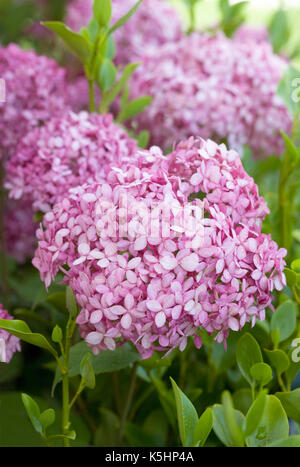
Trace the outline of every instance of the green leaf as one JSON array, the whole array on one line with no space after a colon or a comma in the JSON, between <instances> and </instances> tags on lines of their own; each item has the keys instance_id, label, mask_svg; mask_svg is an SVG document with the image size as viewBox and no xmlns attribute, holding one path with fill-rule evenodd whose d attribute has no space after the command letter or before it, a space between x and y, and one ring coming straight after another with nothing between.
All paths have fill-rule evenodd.
<instances>
[{"instance_id":1,"label":"green leaf","mask_svg":"<svg viewBox=\"0 0 300 467\"><path fill-rule=\"evenodd\" d=\"M258 384L258 385L262 387L268 384L272 379L272 370L271 368L268 364L261 362L253 365L250 370L250 373L252 377Z\"/></svg>"},{"instance_id":2,"label":"green leaf","mask_svg":"<svg viewBox=\"0 0 300 467\"><path fill-rule=\"evenodd\" d=\"M43 335L36 333L32 333L30 329L27 324L23 321L17 320L6 320L0 319L0 329L5 330L19 338L24 341L31 344L49 351L56 359L58 356L56 350L54 349Z\"/></svg>"},{"instance_id":3,"label":"green leaf","mask_svg":"<svg viewBox=\"0 0 300 467\"><path fill-rule=\"evenodd\" d=\"M116 79L117 74L117 70L115 66L111 60L107 58L105 58L102 62L101 68L100 69L98 83L100 88L102 92L107 92L113 85Z\"/></svg>"},{"instance_id":4,"label":"green leaf","mask_svg":"<svg viewBox=\"0 0 300 467\"><path fill-rule=\"evenodd\" d=\"M287 416L278 398L272 395L266 395L267 400L260 420L256 428L252 434L246 438L247 446L250 447L263 447L282 439L287 438L289 433L289 425Z\"/></svg>"},{"instance_id":5,"label":"green leaf","mask_svg":"<svg viewBox=\"0 0 300 467\"><path fill-rule=\"evenodd\" d=\"M266 354L271 364L279 376L288 369L290 365L290 361L288 357L284 351L279 349L271 351L266 349L263 350Z\"/></svg>"},{"instance_id":6,"label":"green leaf","mask_svg":"<svg viewBox=\"0 0 300 467\"><path fill-rule=\"evenodd\" d=\"M287 280L287 285L291 288L295 286L297 282L297 273L291 269L287 268L284 268L284 272Z\"/></svg>"},{"instance_id":7,"label":"green leaf","mask_svg":"<svg viewBox=\"0 0 300 467\"><path fill-rule=\"evenodd\" d=\"M280 392L276 393L277 398L279 399L283 406L288 416L289 417L294 420L298 423L300 423L300 388L299 388L289 392Z\"/></svg>"},{"instance_id":8,"label":"green leaf","mask_svg":"<svg viewBox=\"0 0 300 467\"><path fill-rule=\"evenodd\" d=\"M196 426L198 422L198 415L195 408L191 402L187 397L180 389L172 378L170 378L172 385L175 398L179 428L180 438L183 446L193 446L193 434Z\"/></svg>"},{"instance_id":9,"label":"green leaf","mask_svg":"<svg viewBox=\"0 0 300 467\"><path fill-rule=\"evenodd\" d=\"M234 446L234 442L231 437L229 430L227 426L225 415L225 410L222 404L215 404L213 407L213 430L217 436L225 446ZM235 419L238 426L242 427L245 418L243 414L239 411L235 409L234 414L235 412Z\"/></svg>"},{"instance_id":10,"label":"green leaf","mask_svg":"<svg viewBox=\"0 0 300 467\"><path fill-rule=\"evenodd\" d=\"M107 109L110 105L116 98L119 95L129 79L139 65L139 63L133 63L126 66L123 71L120 79L114 85L109 91L102 96L102 100L100 106L100 112L102 112Z\"/></svg>"},{"instance_id":11,"label":"green leaf","mask_svg":"<svg viewBox=\"0 0 300 467\"><path fill-rule=\"evenodd\" d=\"M147 148L147 146L149 142L150 136L150 132L147 130L142 130L138 135L137 139L138 147L143 149Z\"/></svg>"},{"instance_id":12,"label":"green leaf","mask_svg":"<svg viewBox=\"0 0 300 467\"><path fill-rule=\"evenodd\" d=\"M53 330L52 333L52 341L56 343L58 343L62 342L63 336L62 329L57 325L56 325Z\"/></svg>"},{"instance_id":13,"label":"green leaf","mask_svg":"<svg viewBox=\"0 0 300 467\"><path fill-rule=\"evenodd\" d=\"M204 446L205 443L212 429L213 425L213 413L211 408L207 408L201 416L198 421L195 427L193 437L193 444L200 447Z\"/></svg>"},{"instance_id":14,"label":"green leaf","mask_svg":"<svg viewBox=\"0 0 300 467\"><path fill-rule=\"evenodd\" d=\"M143 96L126 103L126 107L120 112L120 120L118 117L118 121L121 123L127 120L132 118L143 111L152 101L152 97L150 96Z\"/></svg>"},{"instance_id":15,"label":"green leaf","mask_svg":"<svg viewBox=\"0 0 300 467\"><path fill-rule=\"evenodd\" d=\"M278 88L277 93L283 100L291 115L296 116L299 111L300 107L300 71L296 68L294 66L290 66L285 73L282 78L279 84Z\"/></svg>"},{"instance_id":16,"label":"green leaf","mask_svg":"<svg viewBox=\"0 0 300 467\"><path fill-rule=\"evenodd\" d=\"M63 23L58 21L50 21L44 22L42 24L57 34L61 38L72 53L76 55L83 64L87 64L90 58L91 52L91 45L85 37L81 35L74 32L70 29Z\"/></svg>"},{"instance_id":17,"label":"green leaf","mask_svg":"<svg viewBox=\"0 0 300 467\"><path fill-rule=\"evenodd\" d=\"M111 18L112 11L112 7L111 0L94 0L93 7L93 14L100 27L104 27L108 26L109 23Z\"/></svg>"},{"instance_id":18,"label":"green leaf","mask_svg":"<svg viewBox=\"0 0 300 467\"><path fill-rule=\"evenodd\" d=\"M294 260L291 264L291 266L292 270L296 272L296 273L300 273L300 259L298 259Z\"/></svg>"},{"instance_id":19,"label":"green leaf","mask_svg":"<svg viewBox=\"0 0 300 467\"><path fill-rule=\"evenodd\" d=\"M128 12L115 23L114 24L109 30L108 34L110 34L114 33L114 32L125 24L135 12L138 8L142 2L144 0L139 0Z\"/></svg>"},{"instance_id":20,"label":"green leaf","mask_svg":"<svg viewBox=\"0 0 300 467\"><path fill-rule=\"evenodd\" d=\"M246 415L244 433L245 431L245 437L247 437L251 435L257 429L263 415L264 411L267 401L267 399L265 391L262 391L259 395L254 401L250 407Z\"/></svg>"},{"instance_id":21,"label":"green leaf","mask_svg":"<svg viewBox=\"0 0 300 467\"><path fill-rule=\"evenodd\" d=\"M92 389L94 388L96 384L95 377L95 373L93 367L92 361L92 357L90 353L87 353L83 358L80 364L80 373L84 381L86 387Z\"/></svg>"},{"instance_id":22,"label":"green leaf","mask_svg":"<svg viewBox=\"0 0 300 467\"><path fill-rule=\"evenodd\" d=\"M71 288L68 286L66 289L66 305L67 309L69 312L71 317L76 317L78 313L77 305L75 297Z\"/></svg>"},{"instance_id":23,"label":"green leaf","mask_svg":"<svg viewBox=\"0 0 300 467\"><path fill-rule=\"evenodd\" d=\"M289 438L272 443L266 446L269 447L300 447L300 435L293 435L295 436L290 436Z\"/></svg>"},{"instance_id":24,"label":"green leaf","mask_svg":"<svg viewBox=\"0 0 300 467\"><path fill-rule=\"evenodd\" d=\"M291 300L287 300L279 306L273 314L271 320L271 330L278 329L280 334L280 342L285 340L292 335L296 328L297 304Z\"/></svg>"},{"instance_id":25,"label":"green leaf","mask_svg":"<svg viewBox=\"0 0 300 467\"><path fill-rule=\"evenodd\" d=\"M222 395L222 402L224 410L224 414L226 426L233 444L233 446L240 447L244 447L244 437L241 426L238 422L238 417L237 419L236 414L229 391L224 391Z\"/></svg>"},{"instance_id":26,"label":"green leaf","mask_svg":"<svg viewBox=\"0 0 300 467\"><path fill-rule=\"evenodd\" d=\"M290 32L290 28L289 28L287 15L285 11L280 9L275 12L272 18L271 22L269 26L269 33L274 52L275 52L277 55L286 44L289 38Z\"/></svg>"},{"instance_id":27,"label":"green leaf","mask_svg":"<svg viewBox=\"0 0 300 467\"><path fill-rule=\"evenodd\" d=\"M42 424L40 420L40 410L38 404L28 395L24 393L22 393L22 400L27 413L34 428L39 434L43 435L43 428Z\"/></svg>"},{"instance_id":28,"label":"green leaf","mask_svg":"<svg viewBox=\"0 0 300 467\"><path fill-rule=\"evenodd\" d=\"M263 362L262 354L259 346L256 340L248 333L245 333L239 340L237 344L236 354L237 362L239 368L244 378L248 381L250 385L254 385L254 380L250 370L254 364Z\"/></svg>"},{"instance_id":29,"label":"green leaf","mask_svg":"<svg viewBox=\"0 0 300 467\"><path fill-rule=\"evenodd\" d=\"M288 354L290 364L289 368L286 371L286 378L289 384L291 384L296 377L300 369L300 338L297 338L292 341L291 345L291 349L289 351L289 356Z\"/></svg>"},{"instance_id":30,"label":"green leaf","mask_svg":"<svg viewBox=\"0 0 300 467\"><path fill-rule=\"evenodd\" d=\"M40 422L42 425L44 430L45 430L55 422L55 413L54 409L50 408L46 410L40 414L40 419L39 417Z\"/></svg>"},{"instance_id":31,"label":"green leaf","mask_svg":"<svg viewBox=\"0 0 300 467\"><path fill-rule=\"evenodd\" d=\"M93 355L90 349L84 342L81 342L71 347L70 351L69 366L69 377L80 375L80 365L83 358L88 353L90 353L95 374L100 374L110 372L118 371L127 367L140 359L140 355L130 347L130 345L125 344L122 348L118 348L113 351L108 350L100 352L97 356ZM61 381L61 375L59 370L57 369L55 380L55 385Z\"/></svg>"}]
</instances>

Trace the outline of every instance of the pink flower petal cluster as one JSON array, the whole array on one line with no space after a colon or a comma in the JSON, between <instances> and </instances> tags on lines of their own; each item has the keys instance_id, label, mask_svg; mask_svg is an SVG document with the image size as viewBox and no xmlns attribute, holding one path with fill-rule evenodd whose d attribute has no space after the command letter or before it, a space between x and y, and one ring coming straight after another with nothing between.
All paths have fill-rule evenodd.
<instances>
[{"instance_id":1,"label":"pink flower petal cluster","mask_svg":"<svg viewBox=\"0 0 300 467\"><path fill-rule=\"evenodd\" d=\"M9 363L13 356L16 351L21 351L20 339L12 335L4 330L0 329L0 362ZM0 319L10 320L13 319L11 315L5 310L4 310L2 305L0 303Z\"/></svg>"},{"instance_id":2,"label":"pink flower petal cluster","mask_svg":"<svg viewBox=\"0 0 300 467\"><path fill-rule=\"evenodd\" d=\"M251 42L259 43L270 42L270 39L268 30L265 26L256 27L244 24L238 28L234 35L234 39L237 41L240 41L248 43Z\"/></svg>"},{"instance_id":3,"label":"pink flower petal cluster","mask_svg":"<svg viewBox=\"0 0 300 467\"><path fill-rule=\"evenodd\" d=\"M40 126L52 117L59 114L66 107L68 100L67 90L66 73L64 69L58 67L55 61L43 56L38 56L35 52L21 50L16 44L10 44L9 46L0 48L0 75L1 79L5 80L6 90L6 101L0 104L0 158L3 157L2 151L9 156L14 153L16 146L21 138L30 130Z\"/></svg>"},{"instance_id":4,"label":"pink flower petal cluster","mask_svg":"<svg viewBox=\"0 0 300 467\"><path fill-rule=\"evenodd\" d=\"M264 320L266 307L271 306L273 289L281 290L285 284L284 269L286 250L278 248L268 235L261 233L260 223L267 211L264 201L259 197L253 180L245 173L237 153L208 141L191 139L182 143L166 159L158 147L152 147L149 151L139 150L131 160L123 160L121 167L112 168L105 183L86 185L72 189L67 197L44 216L44 224L37 232L39 243L33 263L38 268L47 288L59 270L65 273L65 282L71 286L81 310L77 320L81 334L96 355L100 350L112 349L126 341L133 342L143 357L148 358L155 349L167 352L177 347L183 351L189 336L193 336L196 347L201 347L200 331L204 329L220 342L225 342L230 330L239 331L248 321L254 325L256 319Z\"/></svg>"},{"instance_id":5,"label":"pink flower petal cluster","mask_svg":"<svg viewBox=\"0 0 300 467\"><path fill-rule=\"evenodd\" d=\"M12 198L19 199L25 196L32 199L34 211L47 212L57 202L63 199L69 189L88 182L101 181L105 175L111 162L118 165L123 157L129 158L134 155L137 146L135 141L128 137L127 133L118 125L113 122L113 117L109 114L101 115L84 112L77 113L68 112L62 116L52 119L42 127L27 134L21 141L14 156L8 161L6 170L7 174L5 185Z\"/></svg>"},{"instance_id":6,"label":"pink flower petal cluster","mask_svg":"<svg viewBox=\"0 0 300 467\"><path fill-rule=\"evenodd\" d=\"M269 43L246 42L227 38L221 32L212 37L195 33L175 43L169 43L161 46L158 53L146 53L142 60L142 64L136 71L132 88L132 97L151 94L153 101L137 118L139 128L150 130L152 144L156 144L166 149L181 139L196 135L218 141L227 141L228 146L242 152L243 145L249 145L257 157L274 153L279 154L283 148L280 129L288 133L291 128L291 118L282 100L276 93L279 82L287 65L286 61L274 54Z\"/></svg>"},{"instance_id":7,"label":"pink flower petal cluster","mask_svg":"<svg viewBox=\"0 0 300 467\"><path fill-rule=\"evenodd\" d=\"M116 41L117 55L116 60L118 64L126 64L133 61L138 60L145 51L145 47L150 50L157 50L157 47L167 42L177 40L180 38L182 30L182 24L175 10L165 0L144 0L132 17L115 33L114 37ZM78 31L82 27L88 24L92 16L92 0L73 0L68 7L66 22L72 29ZM111 23L114 23L127 13L135 4L136 0L112 0L113 7Z\"/></svg>"},{"instance_id":8,"label":"pink flower petal cluster","mask_svg":"<svg viewBox=\"0 0 300 467\"><path fill-rule=\"evenodd\" d=\"M36 225L33 220L34 214L32 207L32 203L28 198L24 197L22 199L15 201L17 200L8 199L6 203L4 220L5 224L6 242L8 254L12 257L19 263L23 263L28 259L33 257L36 246L36 238L35 234L36 230Z\"/></svg>"}]
</instances>

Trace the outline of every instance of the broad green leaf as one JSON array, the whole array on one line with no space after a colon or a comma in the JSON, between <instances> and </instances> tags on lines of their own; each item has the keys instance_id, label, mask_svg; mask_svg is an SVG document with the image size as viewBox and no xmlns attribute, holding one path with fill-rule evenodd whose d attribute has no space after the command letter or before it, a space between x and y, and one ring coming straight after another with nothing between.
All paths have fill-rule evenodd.
<instances>
[{"instance_id":1,"label":"broad green leaf","mask_svg":"<svg viewBox=\"0 0 300 467\"><path fill-rule=\"evenodd\" d=\"M38 433L42 435L43 433L43 428L42 424L40 420L40 410L38 404L28 395L24 393L22 395L22 400L27 413L34 428Z\"/></svg>"},{"instance_id":2,"label":"broad green leaf","mask_svg":"<svg viewBox=\"0 0 300 467\"><path fill-rule=\"evenodd\" d=\"M138 147L143 149L147 148L148 143L150 138L150 132L147 130L142 130L138 135L137 139Z\"/></svg>"},{"instance_id":3,"label":"broad green leaf","mask_svg":"<svg viewBox=\"0 0 300 467\"><path fill-rule=\"evenodd\" d=\"M265 391L262 391L252 404L247 413L244 426L245 437L247 437L253 433L257 429L263 415L264 411L267 401L267 397Z\"/></svg>"},{"instance_id":4,"label":"broad green leaf","mask_svg":"<svg viewBox=\"0 0 300 467\"><path fill-rule=\"evenodd\" d=\"M110 350L102 351L96 356L92 354L91 349L83 341L71 347L70 351L69 366L69 376L72 377L80 375L80 365L83 358L89 352L91 356L91 360L95 374L99 374L104 373L118 371L127 367L140 359L140 355L136 351L132 350L129 344L117 349L113 351ZM56 373L55 385L61 381L60 371L58 369Z\"/></svg>"},{"instance_id":5,"label":"broad green leaf","mask_svg":"<svg viewBox=\"0 0 300 467\"><path fill-rule=\"evenodd\" d=\"M256 428L252 434L246 438L247 446L250 447L264 447L279 440L287 438L289 434L289 425L287 416L278 398L272 395L266 395L267 399L262 416Z\"/></svg>"},{"instance_id":6,"label":"broad green leaf","mask_svg":"<svg viewBox=\"0 0 300 467\"><path fill-rule=\"evenodd\" d=\"M295 436L290 436L289 438L282 440L280 440L274 443L267 445L267 447L300 447L300 435L293 435Z\"/></svg>"},{"instance_id":7,"label":"broad green leaf","mask_svg":"<svg viewBox=\"0 0 300 467\"><path fill-rule=\"evenodd\" d=\"M191 402L187 397L180 389L172 378L170 377L175 397L180 438L182 442L183 446L193 446L193 434L196 426L198 422L198 415L195 408Z\"/></svg>"},{"instance_id":8,"label":"broad green leaf","mask_svg":"<svg viewBox=\"0 0 300 467\"><path fill-rule=\"evenodd\" d=\"M112 11L112 7L111 0L94 0L93 7L93 14L95 19L98 23L100 27L104 27L108 26L109 23L111 18Z\"/></svg>"},{"instance_id":9,"label":"broad green leaf","mask_svg":"<svg viewBox=\"0 0 300 467\"><path fill-rule=\"evenodd\" d=\"M213 430L217 436L225 446L234 446L234 442L231 437L226 423L224 407L220 404L215 404L213 407ZM235 409L235 418L238 426L242 427L244 422L244 415L239 411Z\"/></svg>"},{"instance_id":10,"label":"broad green leaf","mask_svg":"<svg viewBox=\"0 0 300 467\"><path fill-rule=\"evenodd\" d=\"M250 370L250 373L253 379L257 382L259 386L264 386L268 384L272 379L272 371L271 367L267 364L263 362L261 362L253 365Z\"/></svg>"},{"instance_id":11,"label":"broad green leaf","mask_svg":"<svg viewBox=\"0 0 300 467\"><path fill-rule=\"evenodd\" d=\"M117 74L117 70L115 66L111 60L107 58L105 58L102 62L101 68L100 69L98 83L100 88L102 92L107 92L113 85L116 79Z\"/></svg>"},{"instance_id":12,"label":"broad green leaf","mask_svg":"<svg viewBox=\"0 0 300 467\"><path fill-rule=\"evenodd\" d=\"M234 446L239 447L244 447L244 437L243 433L242 428L238 422L238 419L236 415L236 412L233 405L231 396L229 391L224 391L222 395L222 403L224 410L225 423Z\"/></svg>"},{"instance_id":13,"label":"broad green leaf","mask_svg":"<svg viewBox=\"0 0 300 467\"><path fill-rule=\"evenodd\" d=\"M57 34L64 42L71 52L77 56L83 64L87 64L90 58L91 52L91 45L84 36L81 35L74 32L70 29L63 23L58 21L50 21L44 22L42 24Z\"/></svg>"},{"instance_id":14,"label":"broad green leaf","mask_svg":"<svg viewBox=\"0 0 300 467\"><path fill-rule=\"evenodd\" d=\"M114 24L109 30L109 34L115 33L114 32L125 24L135 12L138 8L142 2L144 0L139 0L128 12L115 23Z\"/></svg>"},{"instance_id":15,"label":"broad green leaf","mask_svg":"<svg viewBox=\"0 0 300 467\"><path fill-rule=\"evenodd\" d=\"M102 100L100 106L100 112L101 112L105 111L121 92L124 87L127 83L127 82L134 72L139 65L139 63L131 63L133 64L128 64L124 69L120 78L109 91L102 96Z\"/></svg>"},{"instance_id":16,"label":"broad green leaf","mask_svg":"<svg viewBox=\"0 0 300 467\"><path fill-rule=\"evenodd\" d=\"M44 349L49 351L57 359L57 353L55 349L54 349L43 335L36 333L32 333L30 329L26 323L22 321L18 320L6 320L0 319L0 329L3 329L14 335L22 340L26 342Z\"/></svg>"},{"instance_id":17,"label":"broad green leaf","mask_svg":"<svg viewBox=\"0 0 300 467\"><path fill-rule=\"evenodd\" d=\"M235 392L232 395L235 408L244 414L248 414L247 413L252 403L252 398L251 389L249 388L241 388L243 389L239 389Z\"/></svg>"},{"instance_id":18,"label":"broad green leaf","mask_svg":"<svg viewBox=\"0 0 300 467\"><path fill-rule=\"evenodd\" d=\"M300 259L298 259L294 260L291 264L291 266L292 270L296 272L296 273L300 273Z\"/></svg>"},{"instance_id":19,"label":"broad green leaf","mask_svg":"<svg viewBox=\"0 0 300 467\"><path fill-rule=\"evenodd\" d=\"M204 412L200 417L195 427L193 437L193 444L200 447L204 446L205 443L212 429L213 425L213 413L211 408L207 408Z\"/></svg>"},{"instance_id":20,"label":"broad green leaf","mask_svg":"<svg viewBox=\"0 0 300 467\"><path fill-rule=\"evenodd\" d=\"M289 357L290 365L286 372L286 378L289 384L291 384L296 377L298 373L300 370L300 338L297 338L292 341L291 346L288 357Z\"/></svg>"},{"instance_id":21,"label":"broad green leaf","mask_svg":"<svg viewBox=\"0 0 300 467\"><path fill-rule=\"evenodd\" d=\"M283 100L290 113L294 116L299 112L300 106L300 71L296 68L294 66L290 66L285 73L282 78L279 84L277 92L278 94Z\"/></svg>"},{"instance_id":22,"label":"broad green leaf","mask_svg":"<svg viewBox=\"0 0 300 467\"><path fill-rule=\"evenodd\" d=\"M295 286L297 282L297 273L291 269L287 268L285 268L284 271L287 281L287 285L291 288Z\"/></svg>"},{"instance_id":23,"label":"broad green leaf","mask_svg":"<svg viewBox=\"0 0 300 467\"><path fill-rule=\"evenodd\" d=\"M259 346L256 340L248 333L245 333L239 340L237 344L236 354L237 362L239 368L241 372L244 377L249 383L251 385L255 382L250 372L251 368L254 364L263 362L262 354Z\"/></svg>"},{"instance_id":24,"label":"broad green leaf","mask_svg":"<svg viewBox=\"0 0 300 467\"><path fill-rule=\"evenodd\" d=\"M55 413L54 409L50 408L41 413L39 418L40 422L42 425L44 430L45 430L55 422Z\"/></svg>"},{"instance_id":25,"label":"broad green leaf","mask_svg":"<svg viewBox=\"0 0 300 467\"><path fill-rule=\"evenodd\" d=\"M286 44L289 38L290 32L290 28L289 28L287 15L285 11L281 9L278 9L273 16L269 26L269 33L272 45L273 45L273 49L276 54L279 53Z\"/></svg>"},{"instance_id":26,"label":"broad green leaf","mask_svg":"<svg viewBox=\"0 0 300 467\"><path fill-rule=\"evenodd\" d=\"M292 335L296 328L297 305L294 301L288 300L281 304L276 310L273 314L271 320L271 330L278 329L280 334L280 342L285 340Z\"/></svg>"},{"instance_id":27,"label":"broad green leaf","mask_svg":"<svg viewBox=\"0 0 300 467\"><path fill-rule=\"evenodd\" d=\"M300 388L299 388L289 392L280 392L276 393L277 398L279 399L283 406L288 416L294 420L298 423L300 423Z\"/></svg>"},{"instance_id":28,"label":"broad green leaf","mask_svg":"<svg viewBox=\"0 0 300 467\"><path fill-rule=\"evenodd\" d=\"M96 383L95 379L95 375L92 362L92 357L90 353L87 353L83 358L80 364L80 372L81 376L83 379L85 384L88 388L92 389L94 388Z\"/></svg>"},{"instance_id":29,"label":"broad green leaf","mask_svg":"<svg viewBox=\"0 0 300 467\"><path fill-rule=\"evenodd\" d=\"M289 368L290 362L288 357L284 351L279 349L271 351L266 349L263 350L266 354L271 364L279 376Z\"/></svg>"},{"instance_id":30,"label":"broad green leaf","mask_svg":"<svg viewBox=\"0 0 300 467\"><path fill-rule=\"evenodd\" d=\"M150 96L143 96L126 103L126 107L121 111L120 116L120 120L118 117L118 121L122 123L123 122L127 120L132 118L143 111L152 101L152 97Z\"/></svg>"}]
</instances>

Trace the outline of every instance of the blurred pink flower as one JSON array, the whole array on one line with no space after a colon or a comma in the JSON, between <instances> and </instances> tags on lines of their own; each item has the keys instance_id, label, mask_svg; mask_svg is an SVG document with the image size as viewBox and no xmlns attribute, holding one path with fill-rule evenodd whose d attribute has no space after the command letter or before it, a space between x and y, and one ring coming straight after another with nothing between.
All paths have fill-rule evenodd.
<instances>
[{"instance_id":1,"label":"blurred pink flower","mask_svg":"<svg viewBox=\"0 0 300 467\"><path fill-rule=\"evenodd\" d=\"M123 157L131 157L136 152L136 143L121 127L113 122L113 117L109 114L104 115L92 114L85 112L77 113L68 112L62 116L50 120L44 126L29 133L21 140L14 155L7 163L7 173L5 186L12 198L19 199L26 197L32 200L34 211L47 212L57 202L63 199L70 188L86 183L103 180L110 164L119 164Z\"/></svg>"},{"instance_id":2,"label":"blurred pink flower","mask_svg":"<svg viewBox=\"0 0 300 467\"><path fill-rule=\"evenodd\" d=\"M276 93L279 82L287 65L286 61L272 52L271 46L267 42L259 43L228 39L221 32L212 37L195 33L175 43L168 43L159 47L159 53L146 53L132 79L132 98L144 95L151 95L154 101L135 119L140 129L149 129L151 136L151 144L157 144L166 149L181 139L194 135L221 141L226 140L229 146L242 152L243 145L249 145L254 152L255 157L282 153L283 145L280 130L290 133L292 120L282 100Z\"/></svg>"},{"instance_id":3,"label":"blurred pink flower","mask_svg":"<svg viewBox=\"0 0 300 467\"><path fill-rule=\"evenodd\" d=\"M173 7L163 0L144 0L132 17L115 33L114 37L116 42L117 54L116 60L118 64L126 64L138 60L144 53L146 48L150 50L157 50L157 47L167 42L176 40L180 38L182 29L182 25L179 17ZM78 31L82 27L88 24L92 16L92 0L73 0L68 7L67 12L66 23L74 30ZM113 7L111 24L114 23L128 12L133 7L136 2L135 0L112 0Z\"/></svg>"},{"instance_id":4,"label":"blurred pink flower","mask_svg":"<svg viewBox=\"0 0 300 467\"><path fill-rule=\"evenodd\" d=\"M0 330L0 362L9 363L13 356L16 351L21 351L20 339L1 329ZM11 320L13 319L6 310L5 311L0 303L0 319Z\"/></svg>"},{"instance_id":5,"label":"blurred pink flower","mask_svg":"<svg viewBox=\"0 0 300 467\"><path fill-rule=\"evenodd\" d=\"M12 44L6 47L0 48L0 77L5 80L6 86L6 101L0 104L0 158L6 155L9 157L14 153L16 147L20 140L29 130L39 127L46 121L62 112L66 107L68 99L67 91L66 74L65 70L59 68L53 60L43 56L38 56L35 52L21 50L16 44Z\"/></svg>"}]
</instances>

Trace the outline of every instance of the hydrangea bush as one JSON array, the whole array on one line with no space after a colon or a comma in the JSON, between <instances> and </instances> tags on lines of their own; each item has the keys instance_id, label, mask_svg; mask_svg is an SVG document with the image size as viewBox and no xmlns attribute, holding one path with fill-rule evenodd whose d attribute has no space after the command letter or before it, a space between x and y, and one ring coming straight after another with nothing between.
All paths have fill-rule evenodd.
<instances>
[{"instance_id":1,"label":"hydrangea bush","mask_svg":"<svg viewBox=\"0 0 300 467\"><path fill-rule=\"evenodd\" d=\"M126 446L126 451L135 446L188 447L194 457L202 446L266 447L300 446L299 389L300 352L299 325L300 288L299 207L300 140L299 73L287 46L289 14L281 9L272 15L269 27L255 28L245 23L247 2L219 1L219 24L211 17L212 28L199 31L197 25L206 2L185 0L179 10L188 13L189 25L166 0L109 0L50 2L42 1L32 17L24 17L16 30L16 43L0 46L0 242L0 416L6 428L0 431L0 446ZM28 1L7 3L3 11L26 14ZM37 25L33 20L48 14L50 20Z\"/></svg>"}]
</instances>

